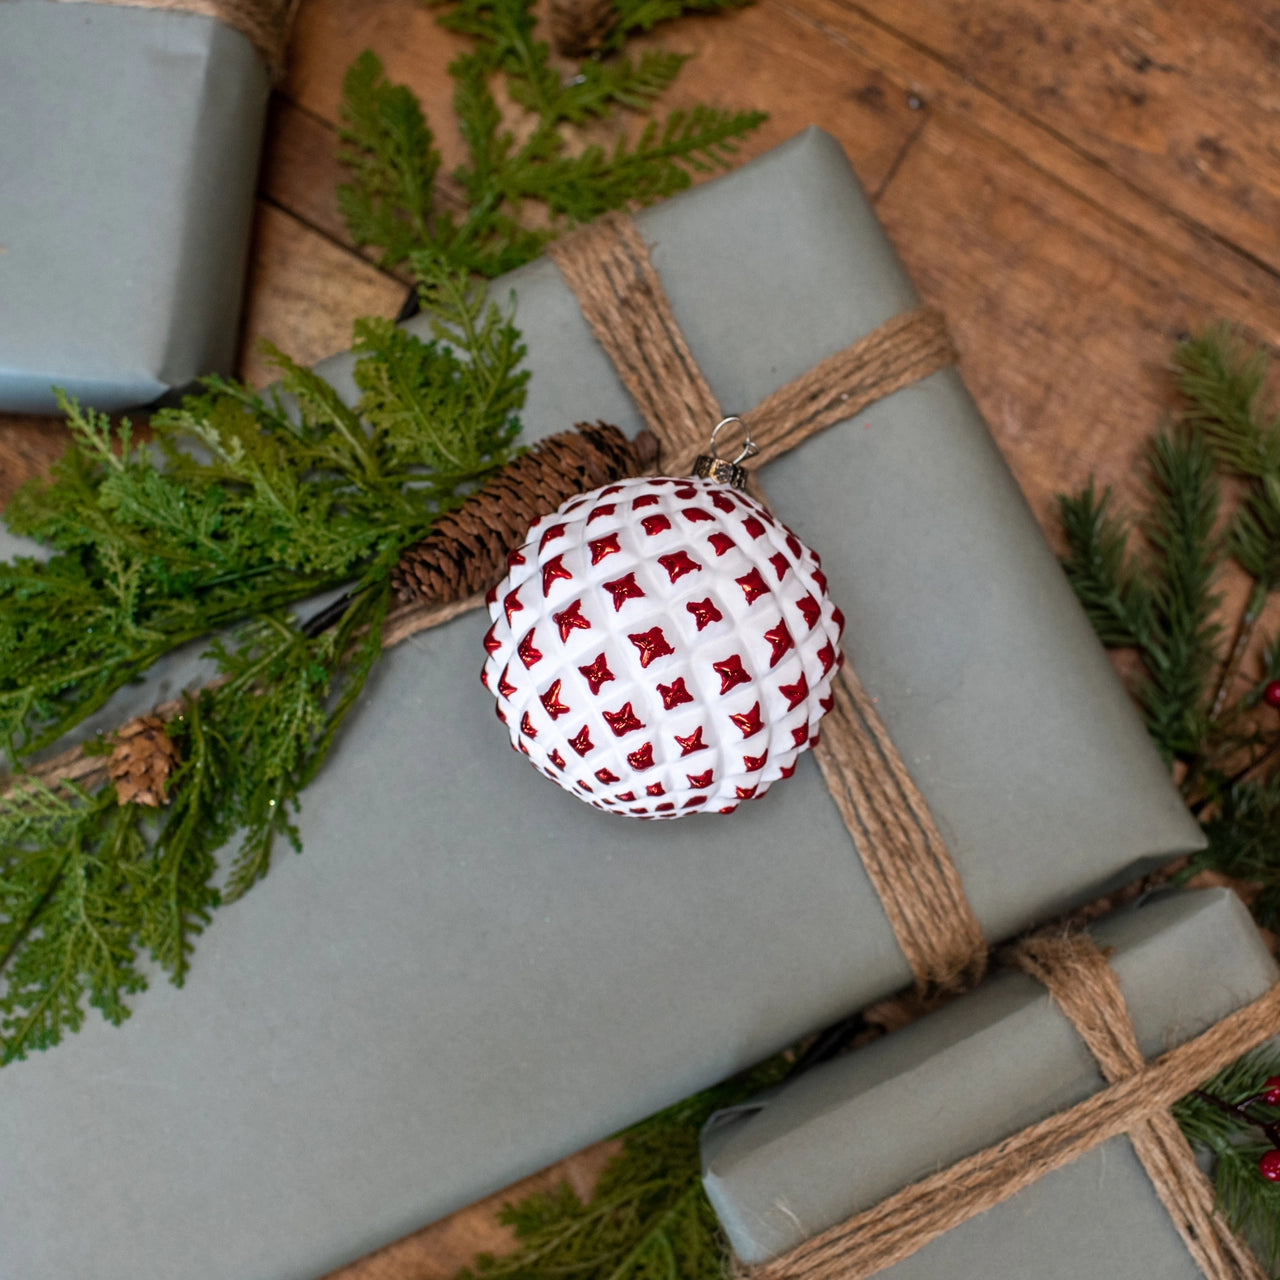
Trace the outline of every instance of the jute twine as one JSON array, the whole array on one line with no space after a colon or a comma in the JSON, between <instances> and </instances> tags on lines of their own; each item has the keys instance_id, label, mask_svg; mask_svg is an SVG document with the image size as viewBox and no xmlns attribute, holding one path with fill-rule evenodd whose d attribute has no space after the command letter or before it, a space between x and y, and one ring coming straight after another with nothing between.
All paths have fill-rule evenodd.
<instances>
[{"instance_id":1,"label":"jute twine","mask_svg":"<svg viewBox=\"0 0 1280 1280\"><path fill-rule=\"evenodd\" d=\"M298 0L50 0L56 3L89 3L191 13L213 18L245 35L262 56L275 79L282 74L290 29Z\"/></svg>"},{"instance_id":2,"label":"jute twine","mask_svg":"<svg viewBox=\"0 0 1280 1280\"><path fill-rule=\"evenodd\" d=\"M850 663L846 661L833 686L834 704L824 723L816 757L921 992L961 989L982 975L988 947L934 819ZM645 246L629 217L614 213L552 245L550 252L661 448L661 467L667 474L686 474L722 413L681 332ZM940 314L922 308L894 318L770 395L747 417L762 460L774 458L879 399L952 363L955 357ZM479 596L446 605L414 605L391 613L384 628L383 647L390 647L483 603ZM86 785L103 778L101 759L75 748L27 774L48 786L68 779ZM171 716L181 708L176 702L156 711Z\"/></svg>"},{"instance_id":3,"label":"jute twine","mask_svg":"<svg viewBox=\"0 0 1280 1280\"><path fill-rule=\"evenodd\" d=\"M1280 1024L1280 986L1149 1064L1143 1062L1119 985L1097 948L1086 938L1033 939L1014 951L1017 964L1044 983L1097 1059L1110 1085L1086 1100L903 1189L769 1262L741 1270L746 1280L863 1280L891 1267L964 1222L988 1210L1109 1139L1127 1133L1188 1249L1208 1280L1267 1280L1258 1262L1213 1211L1213 1193L1169 1110L1173 1103L1227 1065L1276 1034Z\"/></svg>"},{"instance_id":4,"label":"jute twine","mask_svg":"<svg viewBox=\"0 0 1280 1280\"><path fill-rule=\"evenodd\" d=\"M834 706L824 721L815 755L918 985L923 990L958 989L977 980L986 964L987 946L953 862L929 810L850 663L845 663L833 686ZM643 240L629 217L615 213L550 246L549 253L575 294L586 318L661 447L661 467L666 474L686 474L706 444L710 427L725 416L685 341ZM763 463L875 401L953 362L954 354L940 314L923 308L896 317L776 391L745 416Z\"/></svg>"}]
</instances>

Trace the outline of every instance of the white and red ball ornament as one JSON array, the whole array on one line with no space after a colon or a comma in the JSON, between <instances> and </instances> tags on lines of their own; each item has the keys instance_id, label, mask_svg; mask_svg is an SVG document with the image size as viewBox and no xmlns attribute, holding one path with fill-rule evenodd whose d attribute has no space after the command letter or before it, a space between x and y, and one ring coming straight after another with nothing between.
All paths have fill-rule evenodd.
<instances>
[{"instance_id":1,"label":"white and red ball ornament","mask_svg":"<svg viewBox=\"0 0 1280 1280\"><path fill-rule=\"evenodd\" d=\"M650 477L619 481L572 499L533 525L524 544L509 555L509 574L487 597L492 624L484 640L488 656L482 675L515 746L552 780L604 812L666 819L697 812L727 813L794 772L797 756L817 741L818 723L831 705L831 683L843 659L838 647L844 619L829 597L818 557L748 495L717 479ZM711 457L702 469L741 477L742 469Z\"/></svg>"}]
</instances>

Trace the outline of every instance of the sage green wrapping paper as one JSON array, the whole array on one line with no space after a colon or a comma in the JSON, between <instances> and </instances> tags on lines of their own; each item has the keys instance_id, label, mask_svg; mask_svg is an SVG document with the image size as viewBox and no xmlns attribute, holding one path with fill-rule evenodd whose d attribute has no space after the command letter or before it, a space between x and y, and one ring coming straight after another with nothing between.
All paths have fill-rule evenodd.
<instances>
[{"instance_id":1,"label":"sage green wrapping paper","mask_svg":"<svg viewBox=\"0 0 1280 1280\"><path fill-rule=\"evenodd\" d=\"M202 1280L306 1280L616 1130L909 982L909 971L813 760L738 815L646 824L599 814L545 780L512 750L479 679L487 617L475 612L388 652L302 807L303 856L281 853L267 880L211 923L183 991L158 982L122 1030L95 1021L57 1049L0 1073L0 1275L133 1280L143 1275ZM763 482L781 516L820 554L848 623L845 645L935 813L987 931L996 939L1201 842L955 371L903 391L769 467ZM679 321L726 410L741 409L916 301L836 142L812 129L739 170L639 215ZM596 417L637 429L636 415L553 265L541 260L496 283L496 300L514 294L533 372L524 424L529 439ZM192 672L173 661L98 718L108 725L181 686ZM347 357L322 369L351 390Z\"/></svg>"},{"instance_id":2,"label":"sage green wrapping paper","mask_svg":"<svg viewBox=\"0 0 1280 1280\"><path fill-rule=\"evenodd\" d=\"M704 1185L736 1253L749 1264L775 1256L903 1187L1091 1095L1105 1084L1093 1058L1040 984L1021 973L1003 973L969 996L875 1044L820 1067L757 1101L713 1116L703 1134ZM891 1280L1150 1280L1203 1280L1127 1139L1117 1137L883 1272ZM1151 1058L1207 1029L1228 1014L1263 994L1278 978L1276 966L1242 903L1229 890L1172 894L1116 916L1091 930L1119 978L1144 1055Z\"/></svg>"},{"instance_id":3,"label":"sage green wrapping paper","mask_svg":"<svg viewBox=\"0 0 1280 1280\"><path fill-rule=\"evenodd\" d=\"M0 411L55 412L53 384L104 411L145 404L207 372L229 372L233 361L269 78L262 59L245 36L211 18L182 12L38 0L0 0L0 391Z\"/></svg>"}]
</instances>

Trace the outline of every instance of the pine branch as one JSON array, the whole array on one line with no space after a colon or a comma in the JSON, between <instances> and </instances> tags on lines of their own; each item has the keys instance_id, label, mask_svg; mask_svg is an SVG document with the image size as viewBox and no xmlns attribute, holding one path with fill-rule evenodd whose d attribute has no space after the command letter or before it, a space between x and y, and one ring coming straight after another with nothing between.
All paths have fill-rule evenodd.
<instances>
[{"instance_id":1,"label":"pine branch","mask_svg":"<svg viewBox=\"0 0 1280 1280\"><path fill-rule=\"evenodd\" d=\"M1266 1181L1258 1171L1258 1159L1269 1147L1256 1124L1280 1120L1280 1108L1259 1105L1248 1108L1248 1117L1216 1105L1213 1098L1235 1103L1259 1093L1267 1079L1280 1075L1280 1051L1263 1048L1224 1069L1198 1091L1175 1104L1174 1115L1187 1139L1196 1150L1212 1156L1218 1206L1234 1230L1257 1250L1270 1271L1280 1269L1280 1185Z\"/></svg>"},{"instance_id":2,"label":"pine branch","mask_svg":"<svg viewBox=\"0 0 1280 1280\"><path fill-rule=\"evenodd\" d=\"M1220 499L1211 454L1195 430L1155 436L1148 452L1148 506L1142 527L1148 545L1145 557L1131 557L1127 550L1129 531L1110 511L1110 491L1098 496L1091 483L1075 497L1059 496L1059 511L1069 549L1063 566L1103 643L1112 648L1133 648L1141 657L1146 674L1137 691L1150 730L1166 759L1194 757L1204 739L1220 628L1213 618L1220 599L1213 586L1223 553L1214 529Z\"/></svg>"},{"instance_id":3,"label":"pine branch","mask_svg":"<svg viewBox=\"0 0 1280 1280\"><path fill-rule=\"evenodd\" d=\"M1151 733L1167 758L1195 755L1205 735L1208 695L1218 657L1217 642L1221 628L1213 619L1222 596L1212 589L1222 556L1214 528L1220 502L1211 456L1198 434L1194 432L1157 435L1150 450L1151 502L1144 530L1160 568L1151 581L1151 638L1142 651L1150 679L1139 691Z\"/></svg>"},{"instance_id":4,"label":"pine branch","mask_svg":"<svg viewBox=\"0 0 1280 1280\"><path fill-rule=\"evenodd\" d=\"M1126 556L1127 527L1110 512L1112 497L1110 488L1097 495L1091 480L1077 496L1057 495L1059 515L1069 551L1062 565L1103 644L1110 648L1141 648L1150 643L1150 599Z\"/></svg>"},{"instance_id":5,"label":"pine branch","mask_svg":"<svg viewBox=\"0 0 1280 1280\"><path fill-rule=\"evenodd\" d=\"M566 1183L503 1207L498 1220L512 1228L518 1244L515 1252L501 1257L481 1255L456 1280L530 1280L555 1276L586 1280L693 1280L723 1280L726 1250L715 1215L702 1190L699 1136L711 1112L744 1099L780 1081L789 1069L789 1059L781 1056L732 1081L709 1089L639 1124L622 1135L622 1152L604 1169L590 1198L583 1202Z\"/></svg>"}]
</instances>

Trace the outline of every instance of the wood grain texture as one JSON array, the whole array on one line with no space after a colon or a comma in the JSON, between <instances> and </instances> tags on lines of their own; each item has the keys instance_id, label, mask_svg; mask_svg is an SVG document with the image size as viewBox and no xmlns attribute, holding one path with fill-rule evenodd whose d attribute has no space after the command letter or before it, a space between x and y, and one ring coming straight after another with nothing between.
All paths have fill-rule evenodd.
<instances>
[{"instance_id":1,"label":"wood grain texture","mask_svg":"<svg viewBox=\"0 0 1280 1280\"><path fill-rule=\"evenodd\" d=\"M1087 155L1094 157L1157 203L1165 204L1276 270L1280 268L1280 102L1275 73L1280 62L1280 16L1273 6L1198 0L1124 0L1120 2L1030 3L1026 0L989 0L978 6L963 0L920 0L907 6L892 0L857 0L856 8Z\"/></svg>"},{"instance_id":2,"label":"wood grain texture","mask_svg":"<svg viewBox=\"0 0 1280 1280\"><path fill-rule=\"evenodd\" d=\"M1242 0L993 0L979 7L960 0L760 0L740 13L671 23L643 41L694 54L662 108L701 102L768 109L771 121L742 151L753 156L811 122L823 125L842 142L922 295L945 311L961 352L961 370L1045 530L1054 538L1053 495L1093 475L1129 494L1137 488L1142 442L1171 402L1167 363L1176 334L1224 316L1275 348L1280 344L1280 106L1275 77L1280 31L1274 12ZM392 79L409 84L422 100L449 169L463 158L452 115L448 61L465 46L413 0L302 0L287 79L274 100L261 182L239 368L259 385L271 376L256 342L268 336L296 359L310 362L345 346L356 315L397 311L404 286L353 248L334 200L338 107L344 70L363 47L376 49ZM482 1250L503 1251L511 1242L493 1218L500 1195L333 1274L330 1280L443 1280ZM53 419L0 417L0 503L23 480L43 471L62 445L62 430ZM566 1177L584 1194L612 1149L602 1144L510 1190L511 1197ZM1227 607L1238 601L1240 583L1230 581ZM446 177L441 198L458 199ZM1280 626L1280 600L1269 619Z\"/></svg>"}]
</instances>

